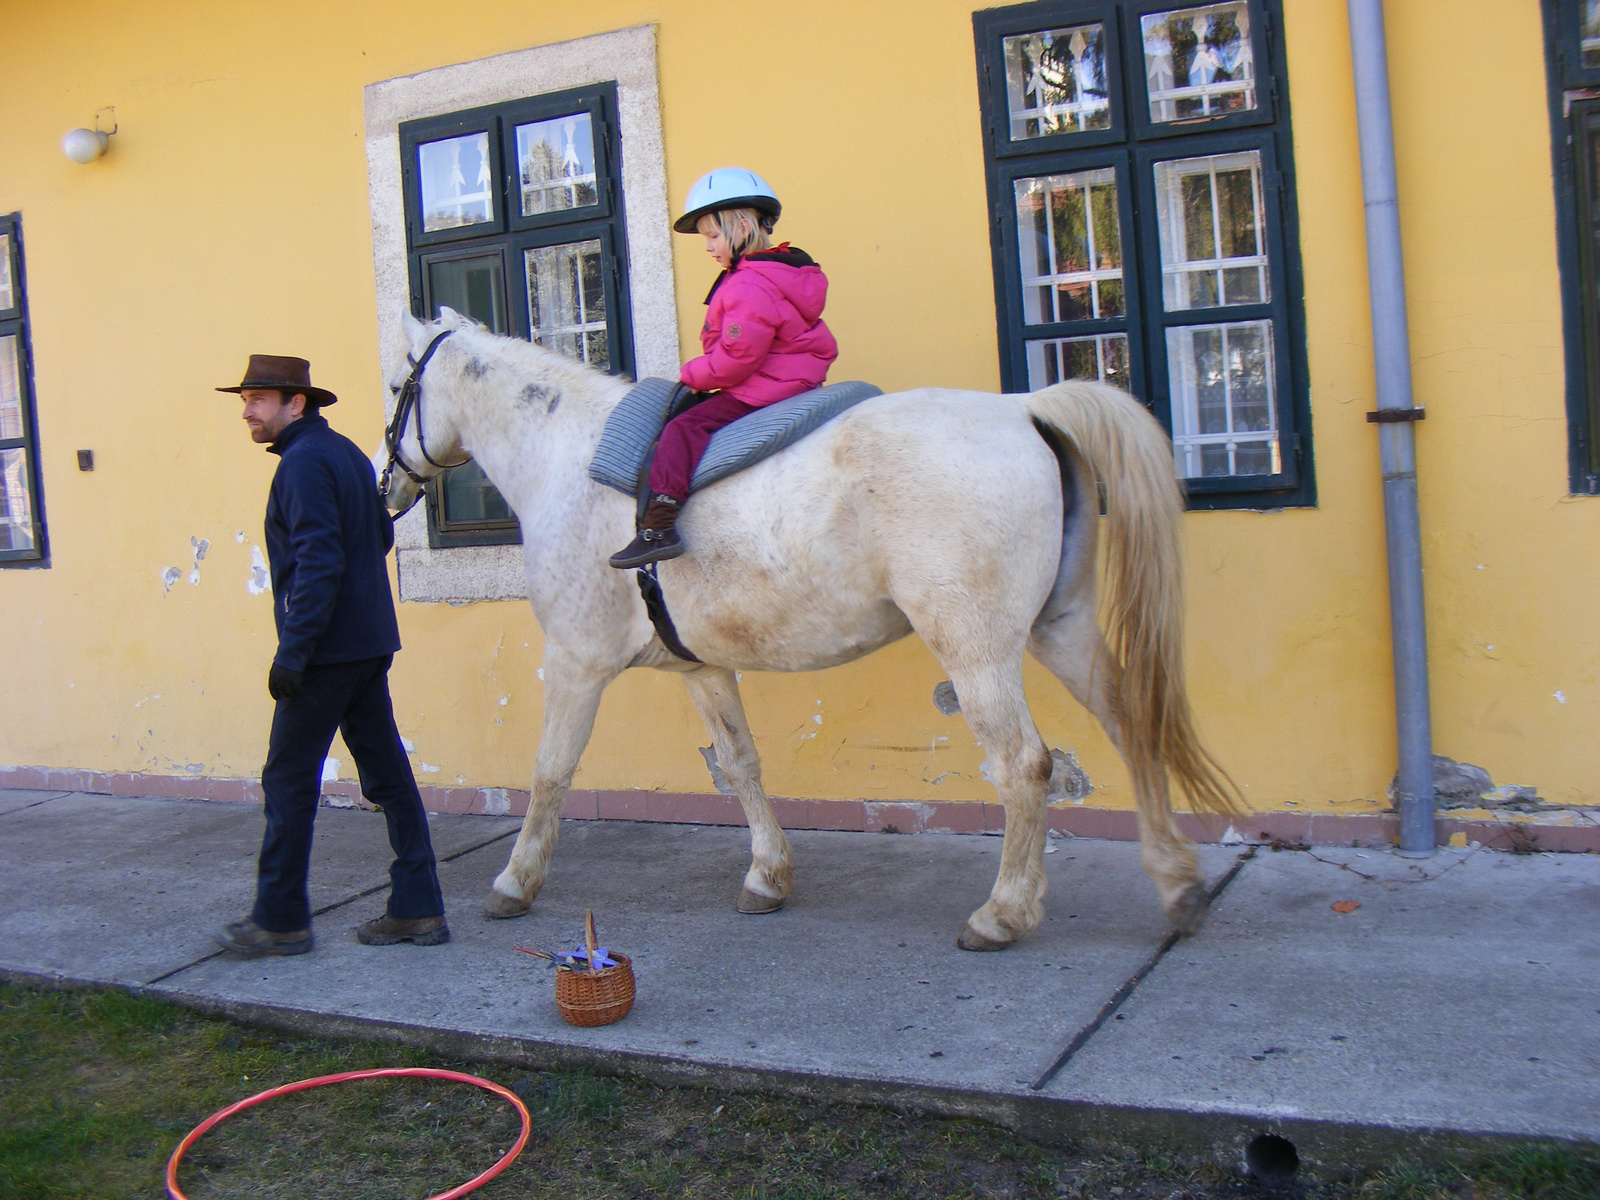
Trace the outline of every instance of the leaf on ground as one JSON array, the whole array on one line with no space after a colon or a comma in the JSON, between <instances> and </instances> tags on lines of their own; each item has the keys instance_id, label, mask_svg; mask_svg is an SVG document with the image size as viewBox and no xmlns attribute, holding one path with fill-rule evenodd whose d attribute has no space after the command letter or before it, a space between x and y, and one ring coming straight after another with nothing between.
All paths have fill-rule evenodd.
<instances>
[{"instance_id":1,"label":"leaf on ground","mask_svg":"<svg viewBox=\"0 0 1600 1200\"><path fill-rule=\"evenodd\" d=\"M1347 900L1332 903L1331 907L1334 911L1343 914L1347 914L1352 912L1361 907L1360 902Z\"/></svg>"}]
</instances>

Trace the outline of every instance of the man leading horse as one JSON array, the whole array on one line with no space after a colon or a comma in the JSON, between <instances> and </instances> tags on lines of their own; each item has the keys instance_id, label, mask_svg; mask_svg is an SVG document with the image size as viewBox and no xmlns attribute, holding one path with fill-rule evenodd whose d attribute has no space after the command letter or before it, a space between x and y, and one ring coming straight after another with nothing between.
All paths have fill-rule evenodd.
<instances>
[{"instance_id":1,"label":"man leading horse","mask_svg":"<svg viewBox=\"0 0 1600 1200\"><path fill-rule=\"evenodd\" d=\"M257 898L250 917L226 925L214 936L225 949L245 957L301 954L314 947L307 880L315 814L321 791L322 766L337 728L356 762L363 795L383 810L394 855L387 912L360 925L355 934L364 945L441 944L450 939L425 812L393 715L387 673L401 642L384 558L393 545L392 523L376 494L373 469L360 448L330 427L320 411L338 400L332 392L311 385L309 362L295 357L251 355L243 382L217 391L239 394L252 439L280 459L270 490L265 525L278 643L267 684L276 705L262 780L267 823L258 865Z\"/></svg>"}]
</instances>

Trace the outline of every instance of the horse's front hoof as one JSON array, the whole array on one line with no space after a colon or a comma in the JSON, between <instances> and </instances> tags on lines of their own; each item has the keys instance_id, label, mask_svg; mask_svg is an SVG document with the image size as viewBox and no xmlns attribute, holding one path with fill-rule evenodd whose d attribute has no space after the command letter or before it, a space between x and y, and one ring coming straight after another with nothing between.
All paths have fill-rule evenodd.
<instances>
[{"instance_id":1,"label":"horse's front hoof","mask_svg":"<svg viewBox=\"0 0 1600 1200\"><path fill-rule=\"evenodd\" d=\"M524 916L529 910L532 903L508 896L492 888L484 904L484 915L491 919L509 919Z\"/></svg>"},{"instance_id":2,"label":"horse's front hoof","mask_svg":"<svg viewBox=\"0 0 1600 1200\"><path fill-rule=\"evenodd\" d=\"M747 888L743 888L736 909L740 914L755 915L773 912L782 908L785 902L785 897L770 897Z\"/></svg>"},{"instance_id":3,"label":"horse's front hoof","mask_svg":"<svg viewBox=\"0 0 1600 1200\"><path fill-rule=\"evenodd\" d=\"M1011 943L1004 941L996 941L975 930L969 923L957 937L956 944L958 948L968 951L980 951L987 952L1005 950Z\"/></svg>"},{"instance_id":4,"label":"horse's front hoof","mask_svg":"<svg viewBox=\"0 0 1600 1200\"><path fill-rule=\"evenodd\" d=\"M1177 933L1186 937L1196 934L1204 923L1209 911L1210 899L1209 893L1202 883L1196 882L1190 884L1171 905L1166 912Z\"/></svg>"}]
</instances>

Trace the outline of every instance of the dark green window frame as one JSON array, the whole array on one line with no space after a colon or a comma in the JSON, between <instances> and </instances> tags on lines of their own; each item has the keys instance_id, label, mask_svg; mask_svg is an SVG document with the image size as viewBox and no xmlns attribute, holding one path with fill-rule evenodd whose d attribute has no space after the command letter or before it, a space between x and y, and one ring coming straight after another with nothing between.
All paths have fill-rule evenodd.
<instances>
[{"instance_id":1,"label":"dark green window frame","mask_svg":"<svg viewBox=\"0 0 1600 1200\"><path fill-rule=\"evenodd\" d=\"M1230 338L1256 337L1254 393L1270 396L1270 419L1263 425L1229 427L1276 433L1275 442L1222 437L1195 426L1179 448L1193 471L1209 470L1222 454L1230 474L1195 474L1183 479L1190 509L1275 508L1315 505L1304 309L1287 85L1278 0L1248 0L1249 28L1241 32L1253 62L1253 107L1203 100L1207 114L1168 108L1175 116L1156 121L1153 103L1194 104L1202 101L1165 101L1149 93L1142 20L1159 13L1219 6L1154 0L1049 0L975 12L973 18L982 109L1002 387L1018 393L1068 373L1067 346L1097 349L1103 374L1118 347L1118 379L1174 431L1168 345L1185 346L1196 363L1200 344L1215 339L1219 361L1232 362ZM1249 163L1256 216L1250 224L1268 299L1258 303L1204 304L1167 310L1160 231L1156 164L1204 160ZM1107 316L1098 300L1093 312L1029 311L1018 217L1020 180L1041 181L1046 208L1060 203L1059 187L1114 181L1121 291ZM1089 36L1072 43L1077 82L1071 101L1056 100L1069 114L1052 133L1043 119L1018 131L1012 101L1019 82L1017 41L1047 32L1076 30ZM1045 111L1042 91L1024 93L1025 111ZM1047 52L1039 41L1032 60L1041 78ZM1228 413L1241 410L1229 394Z\"/></svg>"},{"instance_id":2,"label":"dark green window frame","mask_svg":"<svg viewBox=\"0 0 1600 1200\"><path fill-rule=\"evenodd\" d=\"M446 304L500 332L530 340L549 330L534 329L529 272L545 271L544 283L566 282L563 298L594 318L562 326L557 349L603 362L612 374L633 374L634 358L626 269L627 255L615 84L605 83L401 124L400 133L411 303L415 316L432 318ZM520 544L521 532L514 513L474 463L447 472L428 488L427 515L431 547ZM566 130L566 150L573 153L573 124L588 131L592 170L569 178L525 179L526 165L519 155L518 130L547 126ZM455 161L453 204L460 224L444 224L437 198L431 221L424 216L425 170L439 171L446 148L465 147L468 165ZM566 193L570 206L540 209L545 202L528 198L550 190Z\"/></svg>"},{"instance_id":3,"label":"dark green window frame","mask_svg":"<svg viewBox=\"0 0 1600 1200\"><path fill-rule=\"evenodd\" d=\"M3 385L10 395L0 395L0 498L0 567L48 567L49 559L37 431L20 212L0 217L0 350L8 360L0 364L0 381L8 374L14 377Z\"/></svg>"},{"instance_id":4,"label":"dark green window frame","mask_svg":"<svg viewBox=\"0 0 1600 1200\"><path fill-rule=\"evenodd\" d=\"M1600 495L1600 5L1591 6L1588 0L1544 0L1548 97L1552 142L1552 161L1556 195L1558 268L1560 275L1568 425L1569 489L1575 495Z\"/></svg>"}]
</instances>

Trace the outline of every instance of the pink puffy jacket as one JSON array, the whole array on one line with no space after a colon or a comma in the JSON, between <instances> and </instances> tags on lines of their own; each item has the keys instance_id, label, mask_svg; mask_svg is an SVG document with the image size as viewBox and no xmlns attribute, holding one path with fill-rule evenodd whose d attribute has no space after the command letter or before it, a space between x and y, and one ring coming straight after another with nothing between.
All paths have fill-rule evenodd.
<instances>
[{"instance_id":1,"label":"pink puffy jacket","mask_svg":"<svg viewBox=\"0 0 1600 1200\"><path fill-rule=\"evenodd\" d=\"M708 315L700 336L705 353L682 366L680 381L699 391L721 390L749 406L766 406L820 386L837 354L836 341L821 317L827 293L827 277L808 255L785 244L744 257L719 279L708 299Z\"/></svg>"}]
</instances>

